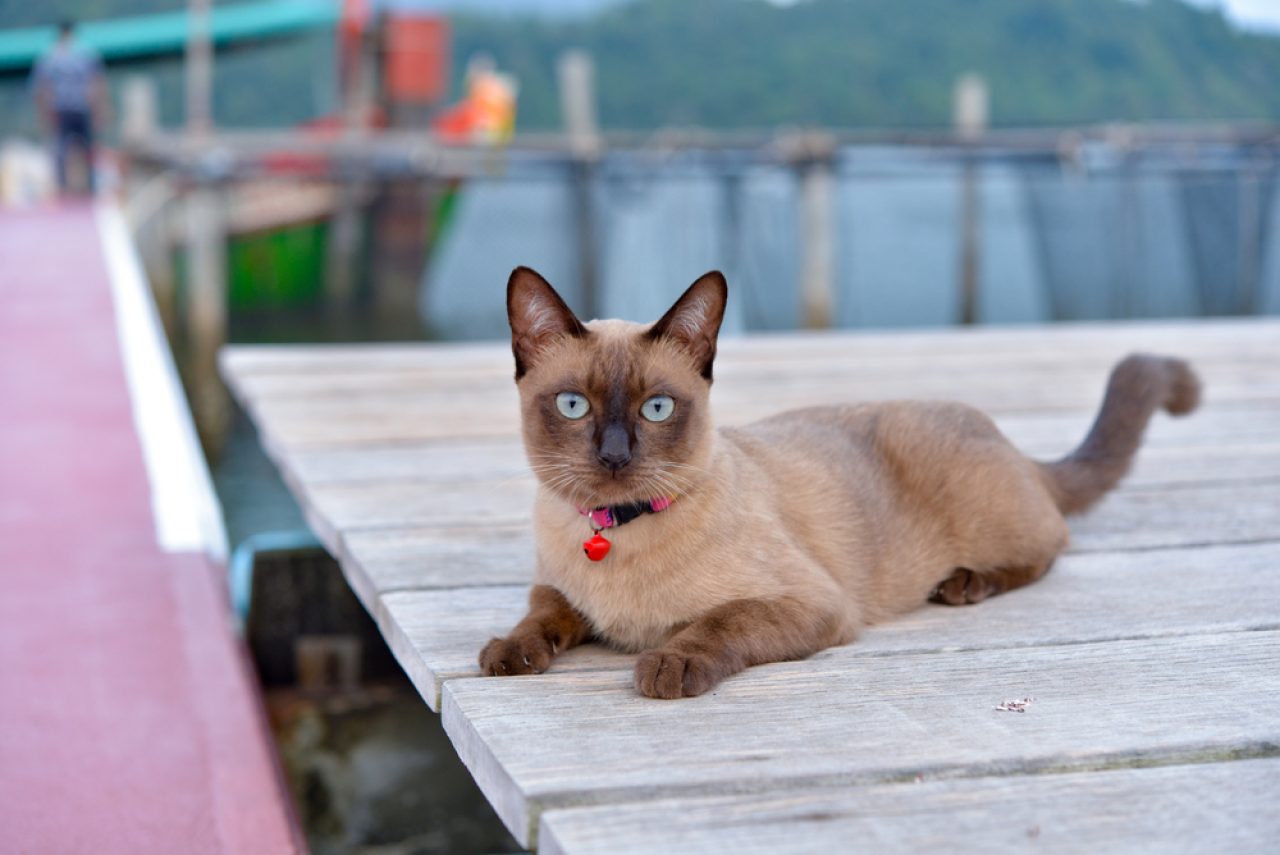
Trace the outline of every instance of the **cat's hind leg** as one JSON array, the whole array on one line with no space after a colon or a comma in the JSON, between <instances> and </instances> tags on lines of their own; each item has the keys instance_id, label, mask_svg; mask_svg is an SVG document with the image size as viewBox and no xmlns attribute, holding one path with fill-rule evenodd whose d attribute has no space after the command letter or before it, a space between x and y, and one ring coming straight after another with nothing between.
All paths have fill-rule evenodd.
<instances>
[{"instance_id":1,"label":"cat's hind leg","mask_svg":"<svg viewBox=\"0 0 1280 855\"><path fill-rule=\"evenodd\" d=\"M1024 566L998 568L993 570L977 571L966 568L956 568L949 577L935 587L928 598L931 602L955 606L979 603L988 598L1029 584L1039 579L1049 570L1053 563L1053 559Z\"/></svg>"}]
</instances>

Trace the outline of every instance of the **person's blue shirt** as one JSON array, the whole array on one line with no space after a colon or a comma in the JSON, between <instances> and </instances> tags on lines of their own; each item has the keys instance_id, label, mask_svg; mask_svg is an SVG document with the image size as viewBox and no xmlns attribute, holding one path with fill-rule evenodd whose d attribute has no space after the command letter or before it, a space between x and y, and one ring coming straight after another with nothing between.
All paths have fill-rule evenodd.
<instances>
[{"instance_id":1,"label":"person's blue shirt","mask_svg":"<svg viewBox=\"0 0 1280 855\"><path fill-rule=\"evenodd\" d=\"M99 58L93 51L70 40L60 40L39 60L33 73L32 86L38 94L47 99L46 103L54 111L60 113L89 113L94 104L94 90L102 74L102 64Z\"/></svg>"}]
</instances>

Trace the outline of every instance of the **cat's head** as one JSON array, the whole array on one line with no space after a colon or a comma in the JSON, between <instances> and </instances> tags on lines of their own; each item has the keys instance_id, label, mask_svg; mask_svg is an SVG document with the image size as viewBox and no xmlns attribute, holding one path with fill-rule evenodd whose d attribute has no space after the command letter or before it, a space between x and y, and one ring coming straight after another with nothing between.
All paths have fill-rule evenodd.
<instances>
[{"instance_id":1,"label":"cat's head","mask_svg":"<svg viewBox=\"0 0 1280 855\"><path fill-rule=\"evenodd\" d=\"M717 338L727 299L727 283L719 272L709 272L694 282L661 319L650 325L614 320L581 322L549 284L533 270L522 267L513 271L508 284L508 311L522 411L522 428L526 450L537 478L551 491L584 508L686 494L706 473L713 433L708 401Z\"/></svg>"}]
</instances>

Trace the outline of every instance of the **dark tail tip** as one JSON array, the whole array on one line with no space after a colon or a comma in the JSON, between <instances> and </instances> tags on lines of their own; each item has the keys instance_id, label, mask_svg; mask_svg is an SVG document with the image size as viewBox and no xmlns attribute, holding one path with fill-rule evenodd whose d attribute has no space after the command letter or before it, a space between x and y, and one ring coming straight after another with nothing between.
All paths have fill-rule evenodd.
<instances>
[{"instance_id":1,"label":"dark tail tip","mask_svg":"<svg viewBox=\"0 0 1280 855\"><path fill-rule=\"evenodd\" d=\"M1113 488L1127 473L1153 412L1160 408L1176 416L1188 414L1199 405L1202 384L1187 362L1179 359L1145 354L1132 354L1116 365L1110 376L1101 409L1083 443L1064 459L1043 465L1050 489L1063 513L1075 513L1085 510Z\"/></svg>"},{"instance_id":2,"label":"dark tail tip","mask_svg":"<svg viewBox=\"0 0 1280 855\"><path fill-rule=\"evenodd\" d=\"M1179 416L1191 413L1200 405L1202 385L1199 378L1187 362L1179 359L1165 358L1164 363L1169 374L1168 391L1163 405L1165 410L1172 415Z\"/></svg>"}]
</instances>

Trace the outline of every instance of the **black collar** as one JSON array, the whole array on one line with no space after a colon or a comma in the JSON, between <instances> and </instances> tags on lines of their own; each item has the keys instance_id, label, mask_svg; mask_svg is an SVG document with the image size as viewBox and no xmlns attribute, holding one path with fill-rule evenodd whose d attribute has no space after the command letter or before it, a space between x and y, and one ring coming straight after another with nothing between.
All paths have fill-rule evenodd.
<instances>
[{"instance_id":1,"label":"black collar","mask_svg":"<svg viewBox=\"0 0 1280 855\"><path fill-rule=\"evenodd\" d=\"M593 529L600 530L624 525L646 514L658 513L670 507L675 498L662 498L608 506L602 506L590 509L579 508L579 512L588 518Z\"/></svg>"}]
</instances>

